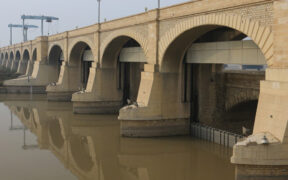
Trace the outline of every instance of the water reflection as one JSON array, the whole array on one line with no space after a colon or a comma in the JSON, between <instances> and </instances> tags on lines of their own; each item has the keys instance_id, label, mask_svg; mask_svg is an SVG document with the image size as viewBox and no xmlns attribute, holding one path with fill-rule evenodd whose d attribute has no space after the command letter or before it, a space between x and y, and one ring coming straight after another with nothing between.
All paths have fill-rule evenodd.
<instances>
[{"instance_id":1,"label":"water reflection","mask_svg":"<svg viewBox=\"0 0 288 180\"><path fill-rule=\"evenodd\" d=\"M51 151L57 159L79 179L120 180L213 180L215 179L228 180L234 179L234 166L230 164L231 149L227 149L220 146L189 138L188 137L139 139L123 138L119 136L119 123L116 116L104 115L74 115L71 110L72 108L70 103L57 103L42 101L6 101L5 104L10 110L15 115L21 120L23 126L14 126L12 117L10 129L22 131L24 139L23 148L27 150L35 148L45 149ZM37 138L37 145L33 144L27 144L25 138L25 134L27 130L31 131Z\"/></svg>"}]
</instances>

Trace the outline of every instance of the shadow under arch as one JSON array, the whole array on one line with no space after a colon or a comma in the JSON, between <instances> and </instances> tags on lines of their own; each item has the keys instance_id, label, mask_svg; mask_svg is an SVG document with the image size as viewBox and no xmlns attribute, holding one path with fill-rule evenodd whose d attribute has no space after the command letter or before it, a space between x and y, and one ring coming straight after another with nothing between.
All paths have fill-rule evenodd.
<instances>
[{"instance_id":1,"label":"shadow under arch","mask_svg":"<svg viewBox=\"0 0 288 180\"><path fill-rule=\"evenodd\" d=\"M37 60L37 48L35 48L32 52L32 60L33 62Z\"/></svg>"},{"instance_id":2,"label":"shadow under arch","mask_svg":"<svg viewBox=\"0 0 288 180\"><path fill-rule=\"evenodd\" d=\"M147 58L144 47L140 44L140 42L133 38L128 36L123 35L116 37L110 41L104 49L103 54L101 58L101 68L105 69L109 69L112 73L114 77L111 77L111 81L120 93L120 97L117 98L122 99L124 105L126 105L128 99L133 102L136 102L141 78L141 72L144 71L144 66L147 62ZM138 55L138 59L134 59L130 57L129 51L135 51Z\"/></svg>"},{"instance_id":3,"label":"shadow under arch","mask_svg":"<svg viewBox=\"0 0 288 180\"><path fill-rule=\"evenodd\" d=\"M10 67L11 69L11 66L14 60L14 53L11 51L10 53L8 62L6 67L9 69Z\"/></svg>"},{"instance_id":4,"label":"shadow under arch","mask_svg":"<svg viewBox=\"0 0 288 180\"><path fill-rule=\"evenodd\" d=\"M184 31L184 32L178 34L168 46L164 52L161 67L161 72L163 75L163 87L169 87L169 91L163 92L163 96L164 116L175 116L175 113L164 111L173 103L177 109L176 115L191 122L199 122L206 125L214 127L225 113L225 104L222 103L226 96L225 93L225 86L226 80L223 71L223 63L215 63L211 62L199 63L192 63L187 60L188 52L194 43L205 43L231 41L241 41L246 38L252 38L243 32L228 26L216 25L201 25ZM263 49L258 46L264 57ZM220 130L227 127L223 126Z\"/></svg>"},{"instance_id":5,"label":"shadow under arch","mask_svg":"<svg viewBox=\"0 0 288 180\"><path fill-rule=\"evenodd\" d=\"M69 59L68 64L69 62L69 67L72 67L73 75L74 75L73 80L78 87L78 89L86 89L90 73L90 68L92 67L92 63L95 62L95 57L93 53L92 47L86 42L82 41L78 41L73 46L69 55Z\"/></svg>"},{"instance_id":6,"label":"shadow under arch","mask_svg":"<svg viewBox=\"0 0 288 180\"><path fill-rule=\"evenodd\" d=\"M251 135L254 127L254 122L255 120L258 103L258 99L253 99L255 100L249 100L241 102L237 104L226 110L223 117L223 121L218 124L219 128L220 127L238 134L242 134L246 136Z\"/></svg>"},{"instance_id":7,"label":"shadow under arch","mask_svg":"<svg viewBox=\"0 0 288 180\"><path fill-rule=\"evenodd\" d=\"M59 77L62 63L63 59L64 60L63 56L63 52L62 48L58 45L54 45L50 50L49 52L48 61L48 65L53 67L52 70L52 72L50 72L50 75L54 77L51 77L51 81L53 82L57 82Z\"/></svg>"}]
</instances>

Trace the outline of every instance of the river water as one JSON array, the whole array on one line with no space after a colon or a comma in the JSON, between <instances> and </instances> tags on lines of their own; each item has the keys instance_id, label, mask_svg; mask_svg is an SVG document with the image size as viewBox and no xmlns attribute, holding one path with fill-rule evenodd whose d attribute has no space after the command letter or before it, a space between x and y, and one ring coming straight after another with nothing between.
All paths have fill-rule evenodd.
<instances>
[{"instance_id":1,"label":"river water","mask_svg":"<svg viewBox=\"0 0 288 180\"><path fill-rule=\"evenodd\" d=\"M117 119L117 115L75 115L72 111L72 103L65 103L47 102L44 96L35 97L25 96L4 96L0 98L0 112L1 116L0 127L0 142L1 146L0 159L0 179L11 180L71 180L75 179L116 180L233 180L235 176L235 168L230 162L232 150L219 145L188 137L152 138L124 138L119 135L120 124Z\"/></svg>"}]
</instances>

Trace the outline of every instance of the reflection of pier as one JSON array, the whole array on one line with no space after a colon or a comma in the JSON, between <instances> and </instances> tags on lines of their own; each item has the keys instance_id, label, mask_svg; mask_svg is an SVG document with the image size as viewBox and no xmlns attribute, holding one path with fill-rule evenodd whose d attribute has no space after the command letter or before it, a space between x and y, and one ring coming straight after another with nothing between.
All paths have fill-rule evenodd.
<instances>
[{"instance_id":1,"label":"reflection of pier","mask_svg":"<svg viewBox=\"0 0 288 180\"><path fill-rule=\"evenodd\" d=\"M17 130L16 131L18 130L22 130L26 128L22 125L14 125L13 122L13 114L11 110L10 113L11 111L10 116L10 122L11 122L9 130L13 131Z\"/></svg>"},{"instance_id":2,"label":"reflection of pier","mask_svg":"<svg viewBox=\"0 0 288 180\"><path fill-rule=\"evenodd\" d=\"M10 108L11 112L19 118L23 124L23 149L30 150L38 147L32 144L28 144L26 140L27 129L36 135L39 148L50 150L64 166L72 172L79 179L118 180L157 180L161 179L170 180L210 179L217 175L220 179L227 180L234 177L234 167L230 165L229 159L231 150L224 149L217 145L203 142L193 141L189 138L159 139L130 139L120 137L119 126L119 122L116 116L94 115L95 116L83 115L74 115L70 109L68 104L57 104L46 102L17 102L6 102L5 104ZM211 173L203 173L203 169L208 171ZM13 118L11 124L13 126Z\"/></svg>"}]
</instances>

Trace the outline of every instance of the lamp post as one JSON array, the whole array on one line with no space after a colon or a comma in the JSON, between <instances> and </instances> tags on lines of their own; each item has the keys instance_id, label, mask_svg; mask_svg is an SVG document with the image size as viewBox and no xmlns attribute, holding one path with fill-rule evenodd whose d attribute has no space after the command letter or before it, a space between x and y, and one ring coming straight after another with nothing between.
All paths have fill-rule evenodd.
<instances>
[{"instance_id":1,"label":"lamp post","mask_svg":"<svg viewBox=\"0 0 288 180\"><path fill-rule=\"evenodd\" d=\"M160 5L160 0L158 0L158 9L160 9L161 3Z\"/></svg>"},{"instance_id":2,"label":"lamp post","mask_svg":"<svg viewBox=\"0 0 288 180\"><path fill-rule=\"evenodd\" d=\"M97 0L98 2L98 24L100 24L100 6L101 0Z\"/></svg>"}]
</instances>

